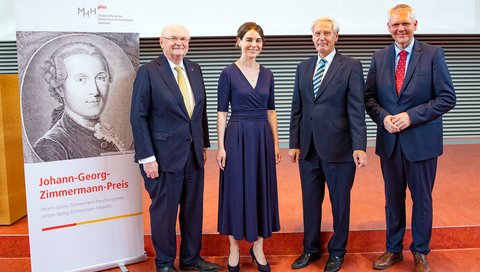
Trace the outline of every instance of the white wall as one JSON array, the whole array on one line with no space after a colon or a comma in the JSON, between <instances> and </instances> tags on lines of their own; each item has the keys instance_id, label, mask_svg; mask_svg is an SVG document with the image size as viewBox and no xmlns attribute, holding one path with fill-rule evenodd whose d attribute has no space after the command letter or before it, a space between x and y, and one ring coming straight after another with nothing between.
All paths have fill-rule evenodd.
<instances>
[{"instance_id":1,"label":"white wall","mask_svg":"<svg viewBox=\"0 0 480 272\"><path fill-rule=\"evenodd\" d=\"M15 16L14 11L13 0L0 0L0 41L14 41L15 39Z\"/></svg>"},{"instance_id":2,"label":"white wall","mask_svg":"<svg viewBox=\"0 0 480 272\"><path fill-rule=\"evenodd\" d=\"M426 1L418 0L393 1L389 0L251 0L244 1L218 0L189 0L177 1L155 0L132 1L132 9L138 9L141 15L137 21L138 31L141 37L158 37L161 28L167 24L174 23L180 23L190 29L192 36L233 36L241 23L248 21L255 21L263 27L266 35L302 35L309 34L311 22L316 18L322 16L329 16L340 23L340 34L387 34L386 27L386 13L389 8L398 3L406 3L415 8L419 25L417 33L422 34L480 34L480 0L430 0ZM0 0L0 41L15 41L15 20L13 0ZM43 9L47 10L55 9L55 3L66 0L44 0L37 3L38 7L19 7L22 13L27 12L34 18L41 15ZM56 8L60 27L64 18L71 18L76 15L74 10L61 11ZM115 0L104 0L97 2L107 7ZM79 0L75 0L80 8L86 6Z\"/></svg>"}]
</instances>

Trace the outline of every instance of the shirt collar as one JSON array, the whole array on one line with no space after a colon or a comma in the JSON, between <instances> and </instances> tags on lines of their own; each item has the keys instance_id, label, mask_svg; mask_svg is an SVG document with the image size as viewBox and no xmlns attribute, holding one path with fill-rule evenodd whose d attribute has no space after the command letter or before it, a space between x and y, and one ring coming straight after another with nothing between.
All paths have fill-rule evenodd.
<instances>
[{"instance_id":1,"label":"shirt collar","mask_svg":"<svg viewBox=\"0 0 480 272\"><path fill-rule=\"evenodd\" d=\"M408 56L410 56L413 49L413 47L415 39L412 39L412 40L408 46L404 49L408 54ZM398 48L396 44L394 43L395 52L395 56L398 56L399 54L402 50L403 49Z\"/></svg>"},{"instance_id":2,"label":"shirt collar","mask_svg":"<svg viewBox=\"0 0 480 272\"><path fill-rule=\"evenodd\" d=\"M325 58L322 59L324 59L328 62L326 63L330 63L332 62L334 57L336 53L336 49L334 47L334 50L328 54ZM321 58L318 54L317 63L318 64Z\"/></svg>"},{"instance_id":3,"label":"shirt collar","mask_svg":"<svg viewBox=\"0 0 480 272\"><path fill-rule=\"evenodd\" d=\"M167 60L172 70L175 70L175 67L178 66L167 58ZM183 71L185 71L185 69L183 61L178 65L182 68Z\"/></svg>"}]
</instances>

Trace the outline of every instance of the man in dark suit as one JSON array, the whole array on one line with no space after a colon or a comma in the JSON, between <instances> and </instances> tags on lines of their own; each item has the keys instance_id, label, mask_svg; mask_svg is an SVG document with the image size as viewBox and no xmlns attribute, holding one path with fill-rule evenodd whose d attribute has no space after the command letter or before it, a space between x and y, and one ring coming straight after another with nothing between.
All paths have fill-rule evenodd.
<instances>
[{"instance_id":1,"label":"man in dark suit","mask_svg":"<svg viewBox=\"0 0 480 272\"><path fill-rule=\"evenodd\" d=\"M429 246L432 226L432 194L437 164L437 157L442 154L442 115L454 107L456 100L455 92L441 48L420 42L413 38L417 25L414 12L410 6L402 4L389 9L388 29L395 43L373 54L372 60L366 83L365 102L367 112L377 125L376 154L380 156L385 187L386 205L386 251L375 262L373 267L377 269L385 269L402 260L403 240L406 223L405 204L406 188L409 187L413 201L412 230L413 241L409 248L414 255L416 271L430 271L426 256L430 250Z\"/></svg>"},{"instance_id":2,"label":"man in dark suit","mask_svg":"<svg viewBox=\"0 0 480 272\"><path fill-rule=\"evenodd\" d=\"M176 254L176 225L178 206L180 205L179 221L181 234L180 257L180 270L218 271L220 266L203 260L199 255L201 249L203 206L205 148L210 147L207 122L205 88L201 70L197 64L183 58L188 51L190 37L187 29L179 25L170 25L163 29L160 39L163 55L140 67L134 85L131 110L131 122L135 143L135 158L140 164L140 170L144 179L145 187L151 198L150 212L152 239L156 254L156 271L177 271L173 265Z\"/></svg>"},{"instance_id":3,"label":"man in dark suit","mask_svg":"<svg viewBox=\"0 0 480 272\"><path fill-rule=\"evenodd\" d=\"M356 168L365 166L367 162L366 153L366 129L363 96L364 92L364 81L361 63L336 51L335 44L338 39L339 24L328 18L319 18L312 24L312 39L319 54L299 64L297 68L292 103L290 130L290 145L289 156L292 162L299 162L302 191L304 234L304 252L292 265L293 270L305 267L312 261L320 258L320 238L321 214L326 182L329 190L333 216L334 233L328 244L329 257L324 271L339 271L345 255L349 229L350 201L350 192L353 184Z\"/></svg>"}]
</instances>

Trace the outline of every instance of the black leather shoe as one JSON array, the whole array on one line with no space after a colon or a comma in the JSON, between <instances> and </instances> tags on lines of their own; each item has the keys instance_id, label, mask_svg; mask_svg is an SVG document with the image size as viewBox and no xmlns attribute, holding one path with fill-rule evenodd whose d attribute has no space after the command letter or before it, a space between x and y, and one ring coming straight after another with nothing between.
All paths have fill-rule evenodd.
<instances>
[{"instance_id":1,"label":"black leather shoe","mask_svg":"<svg viewBox=\"0 0 480 272\"><path fill-rule=\"evenodd\" d=\"M209 262L200 257L199 258L196 264L192 265L186 264L180 264L180 270L195 270L203 272L211 272L220 270L220 266L216 264Z\"/></svg>"},{"instance_id":2,"label":"black leather shoe","mask_svg":"<svg viewBox=\"0 0 480 272\"><path fill-rule=\"evenodd\" d=\"M336 256L330 256L327 261L324 270L324 272L336 272L340 270L342 264L344 259L340 257Z\"/></svg>"},{"instance_id":3,"label":"black leather shoe","mask_svg":"<svg viewBox=\"0 0 480 272\"><path fill-rule=\"evenodd\" d=\"M157 267L156 270L156 272L176 272L177 270L176 271L175 267Z\"/></svg>"},{"instance_id":4,"label":"black leather shoe","mask_svg":"<svg viewBox=\"0 0 480 272\"><path fill-rule=\"evenodd\" d=\"M321 255L318 253L309 253L303 252L295 261L291 266L292 269L298 269L303 268L309 265L309 263L314 261L320 259Z\"/></svg>"}]
</instances>

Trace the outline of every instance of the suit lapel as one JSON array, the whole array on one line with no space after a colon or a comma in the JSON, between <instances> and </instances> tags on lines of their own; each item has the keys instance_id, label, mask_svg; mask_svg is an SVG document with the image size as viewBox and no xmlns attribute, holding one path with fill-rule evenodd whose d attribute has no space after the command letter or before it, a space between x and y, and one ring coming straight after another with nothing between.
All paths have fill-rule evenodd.
<instances>
[{"instance_id":1,"label":"suit lapel","mask_svg":"<svg viewBox=\"0 0 480 272\"><path fill-rule=\"evenodd\" d=\"M166 57L163 55L161 55L157 62L158 64L158 70L163 79L168 87L168 91L173 95L184 113L188 116L188 112L185 106L184 100L180 90L178 84L175 79L175 77Z\"/></svg>"},{"instance_id":2,"label":"suit lapel","mask_svg":"<svg viewBox=\"0 0 480 272\"><path fill-rule=\"evenodd\" d=\"M316 56L310 59L306 64L303 77L303 78L307 79L305 81L306 86L302 89L306 90L306 92L309 92L304 96L307 97L312 101L314 100L313 89L313 76L315 71L315 67L317 58Z\"/></svg>"},{"instance_id":3,"label":"suit lapel","mask_svg":"<svg viewBox=\"0 0 480 272\"><path fill-rule=\"evenodd\" d=\"M388 51L386 59L388 62L386 66L388 70L386 71L385 75L388 75L390 78L389 82L392 82L391 91L388 92L388 96L393 100L390 101L397 101L399 96L397 95L395 81L395 73L396 69L395 65L396 57L395 50L395 46L396 45L392 44L389 51Z\"/></svg>"},{"instance_id":4,"label":"suit lapel","mask_svg":"<svg viewBox=\"0 0 480 272\"><path fill-rule=\"evenodd\" d=\"M316 96L315 101L321 96L338 71L341 65L342 58L341 54L337 52L334 57L326 73L323 78L323 79L320 85L317 97Z\"/></svg>"},{"instance_id":5,"label":"suit lapel","mask_svg":"<svg viewBox=\"0 0 480 272\"><path fill-rule=\"evenodd\" d=\"M407 69L402 87L400 94L400 96L402 95L408 85L408 84L411 79L417 65L422 55L421 50L421 44L420 44L416 41L414 41L414 44Z\"/></svg>"}]
</instances>

